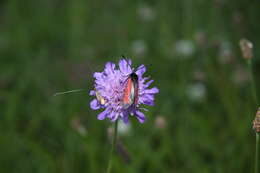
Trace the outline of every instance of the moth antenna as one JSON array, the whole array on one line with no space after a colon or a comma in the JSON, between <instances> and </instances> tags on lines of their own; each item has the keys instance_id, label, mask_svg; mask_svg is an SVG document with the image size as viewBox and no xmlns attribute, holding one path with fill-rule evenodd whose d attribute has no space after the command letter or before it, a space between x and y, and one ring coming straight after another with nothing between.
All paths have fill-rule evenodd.
<instances>
[{"instance_id":1,"label":"moth antenna","mask_svg":"<svg viewBox=\"0 0 260 173\"><path fill-rule=\"evenodd\" d=\"M66 94L71 93L83 91L86 89L74 89L76 90L72 90L63 92L58 92L53 95L54 96Z\"/></svg>"},{"instance_id":2,"label":"moth antenna","mask_svg":"<svg viewBox=\"0 0 260 173\"><path fill-rule=\"evenodd\" d=\"M132 63L131 59L128 58L128 60L122 53L121 57L125 59L127 63L130 67L133 71L134 69L135 68L131 68Z\"/></svg>"}]
</instances>

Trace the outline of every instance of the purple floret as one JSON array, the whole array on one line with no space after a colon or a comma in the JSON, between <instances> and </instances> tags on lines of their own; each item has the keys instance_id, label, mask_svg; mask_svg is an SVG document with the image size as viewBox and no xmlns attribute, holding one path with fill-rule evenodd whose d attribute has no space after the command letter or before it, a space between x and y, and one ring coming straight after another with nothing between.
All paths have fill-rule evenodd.
<instances>
[{"instance_id":1,"label":"purple floret","mask_svg":"<svg viewBox=\"0 0 260 173\"><path fill-rule=\"evenodd\" d=\"M136 71L131 67L131 60L121 59L119 62L119 70L115 64L110 62L106 63L105 67L103 72L96 72L92 75L95 79L95 83L94 86L95 90L90 90L90 95L97 97L91 101L90 106L93 110L104 109L104 111L99 114L97 118L100 120L107 118L114 122L118 119L122 119L126 123L128 123L128 119L129 115L135 116L142 124L145 120L145 116L140 110L139 106L142 104L153 106L154 104L154 95L159 92L159 89L155 87L151 88L148 88L153 81L154 80L148 80L148 77L143 77L144 72L145 74L146 69L144 65L139 66ZM123 107L122 101L124 93L124 90L126 86L126 81L131 73L134 72L138 75L138 98L137 105L126 108ZM101 100L96 98L102 98L102 102Z\"/></svg>"}]
</instances>

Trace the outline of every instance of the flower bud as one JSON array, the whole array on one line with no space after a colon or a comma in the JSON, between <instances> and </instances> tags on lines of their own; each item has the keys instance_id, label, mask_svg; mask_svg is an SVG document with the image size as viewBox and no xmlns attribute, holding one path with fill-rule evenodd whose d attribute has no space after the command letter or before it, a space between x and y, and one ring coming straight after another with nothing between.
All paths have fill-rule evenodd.
<instances>
[{"instance_id":1,"label":"flower bud","mask_svg":"<svg viewBox=\"0 0 260 173\"><path fill-rule=\"evenodd\" d=\"M256 133L260 132L260 107L259 107L254 120L253 123L253 129L256 131L254 132L258 132Z\"/></svg>"},{"instance_id":2,"label":"flower bud","mask_svg":"<svg viewBox=\"0 0 260 173\"><path fill-rule=\"evenodd\" d=\"M249 40L245 39L241 39L239 43L240 45L241 51L244 59L251 59L253 57L253 53L252 48L253 50L253 45Z\"/></svg>"}]
</instances>

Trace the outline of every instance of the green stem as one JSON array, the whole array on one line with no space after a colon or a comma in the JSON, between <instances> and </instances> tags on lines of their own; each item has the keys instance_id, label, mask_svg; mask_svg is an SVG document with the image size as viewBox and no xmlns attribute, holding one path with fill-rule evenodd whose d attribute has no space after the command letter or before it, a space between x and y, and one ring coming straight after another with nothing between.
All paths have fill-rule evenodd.
<instances>
[{"instance_id":1,"label":"green stem","mask_svg":"<svg viewBox=\"0 0 260 173\"><path fill-rule=\"evenodd\" d=\"M254 98L254 102L255 106L258 106L257 92L256 91L255 83L253 74L252 61L250 58L248 61L247 59L248 68L250 75L251 89L252 97ZM256 132L256 141L255 148L256 146L255 151L255 173L258 173L258 169L259 155L259 134L260 133Z\"/></svg>"},{"instance_id":2,"label":"green stem","mask_svg":"<svg viewBox=\"0 0 260 173\"><path fill-rule=\"evenodd\" d=\"M253 74L252 62L250 58L249 60L247 60L248 67L250 78L251 86L251 90L252 96L254 99L254 101L256 105L257 107L258 105L257 92L256 91L255 82Z\"/></svg>"},{"instance_id":3,"label":"green stem","mask_svg":"<svg viewBox=\"0 0 260 173\"><path fill-rule=\"evenodd\" d=\"M256 133L256 144L255 148L256 146L255 150L256 154L255 152L255 173L258 173L258 163L259 153L258 155L259 151L258 152L259 144L259 135L260 134Z\"/></svg>"},{"instance_id":4,"label":"green stem","mask_svg":"<svg viewBox=\"0 0 260 173\"><path fill-rule=\"evenodd\" d=\"M116 120L114 128L114 133L113 140L110 152L109 160L107 169L107 173L110 173L111 171L113 159L114 148L115 148L117 140L117 132L118 124L118 120Z\"/></svg>"}]
</instances>

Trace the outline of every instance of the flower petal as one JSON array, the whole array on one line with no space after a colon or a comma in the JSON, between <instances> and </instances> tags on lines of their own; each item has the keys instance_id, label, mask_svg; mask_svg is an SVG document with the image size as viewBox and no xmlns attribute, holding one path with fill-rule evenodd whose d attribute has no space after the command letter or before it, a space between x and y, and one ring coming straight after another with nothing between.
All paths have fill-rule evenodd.
<instances>
[{"instance_id":1,"label":"flower petal","mask_svg":"<svg viewBox=\"0 0 260 173\"><path fill-rule=\"evenodd\" d=\"M100 106L97 100L98 99L93 99L90 104L91 109L95 110L100 109Z\"/></svg>"},{"instance_id":2,"label":"flower petal","mask_svg":"<svg viewBox=\"0 0 260 173\"><path fill-rule=\"evenodd\" d=\"M104 111L99 114L97 118L100 120L102 120L106 118L109 112L109 109L108 108L104 110Z\"/></svg>"},{"instance_id":3,"label":"flower petal","mask_svg":"<svg viewBox=\"0 0 260 173\"><path fill-rule=\"evenodd\" d=\"M118 114L115 113L112 118L111 121L114 122L118 119Z\"/></svg>"},{"instance_id":4,"label":"flower petal","mask_svg":"<svg viewBox=\"0 0 260 173\"><path fill-rule=\"evenodd\" d=\"M144 123L146 119L144 114L142 112L138 111L136 111L135 114L137 118L140 123Z\"/></svg>"},{"instance_id":5,"label":"flower petal","mask_svg":"<svg viewBox=\"0 0 260 173\"><path fill-rule=\"evenodd\" d=\"M111 119L112 120L115 116L115 111L111 111L108 115L107 117Z\"/></svg>"},{"instance_id":6,"label":"flower petal","mask_svg":"<svg viewBox=\"0 0 260 173\"><path fill-rule=\"evenodd\" d=\"M150 106L154 106L154 101L152 100L145 100L144 99L143 104Z\"/></svg>"},{"instance_id":7,"label":"flower petal","mask_svg":"<svg viewBox=\"0 0 260 173\"><path fill-rule=\"evenodd\" d=\"M122 119L125 124L128 124L129 123L129 119L128 115L127 115L122 118Z\"/></svg>"},{"instance_id":8,"label":"flower petal","mask_svg":"<svg viewBox=\"0 0 260 173\"><path fill-rule=\"evenodd\" d=\"M140 98L139 96L139 101L141 104L145 104L150 106L154 106L154 95L150 94L143 94Z\"/></svg>"},{"instance_id":9,"label":"flower petal","mask_svg":"<svg viewBox=\"0 0 260 173\"><path fill-rule=\"evenodd\" d=\"M99 72L95 72L93 75L93 77L99 80L100 79L102 79L103 73Z\"/></svg>"},{"instance_id":10,"label":"flower petal","mask_svg":"<svg viewBox=\"0 0 260 173\"><path fill-rule=\"evenodd\" d=\"M91 90L89 94L91 96L95 96L95 91L93 90Z\"/></svg>"},{"instance_id":11,"label":"flower petal","mask_svg":"<svg viewBox=\"0 0 260 173\"><path fill-rule=\"evenodd\" d=\"M114 63L109 62L107 63L106 63L104 71L107 75L113 74L114 73L115 65Z\"/></svg>"},{"instance_id":12,"label":"flower petal","mask_svg":"<svg viewBox=\"0 0 260 173\"><path fill-rule=\"evenodd\" d=\"M128 64L131 69L132 62L131 59L128 59ZM126 59L126 61L127 61L127 60Z\"/></svg>"},{"instance_id":13,"label":"flower petal","mask_svg":"<svg viewBox=\"0 0 260 173\"><path fill-rule=\"evenodd\" d=\"M119 67L120 71L124 74L128 74L132 73L132 70L130 66L131 65L131 61L130 60L128 61L124 59L121 59L119 62Z\"/></svg>"},{"instance_id":14,"label":"flower petal","mask_svg":"<svg viewBox=\"0 0 260 173\"><path fill-rule=\"evenodd\" d=\"M122 115L122 119L125 124L128 124L129 120L129 111L127 110L125 111L123 111Z\"/></svg>"},{"instance_id":15,"label":"flower petal","mask_svg":"<svg viewBox=\"0 0 260 173\"><path fill-rule=\"evenodd\" d=\"M143 65L142 65L138 67L136 71L136 74L140 77L145 73L146 69L147 68Z\"/></svg>"},{"instance_id":16,"label":"flower petal","mask_svg":"<svg viewBox=\"0 0 260 173\"><path fill-rule=\"evenodd\" d=\"M148 82L144 84L145 89L146 88L150 86L150 84L154 82L154 80L152 80L148 81Z\"/></svg>"},{"instance_id":17,"label":"flower petal","mask_svg":"<svg viewBox=\"0 0 260 173\"><path fill-rule=\"evenodd\" d=\"M159 93L159 89L155 87L154 87L150 89L146 89L144 92L147 94L154 94Z\"/></svg>"}]
</instances>

